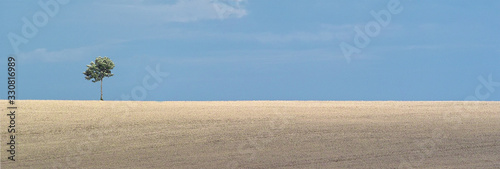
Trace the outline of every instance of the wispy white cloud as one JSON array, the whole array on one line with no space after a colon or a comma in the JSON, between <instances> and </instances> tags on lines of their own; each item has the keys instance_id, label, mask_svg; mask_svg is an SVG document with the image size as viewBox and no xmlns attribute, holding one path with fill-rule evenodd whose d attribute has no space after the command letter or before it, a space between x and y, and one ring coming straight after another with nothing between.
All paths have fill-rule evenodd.
<instances>
[{"instance_id":1,"label":"wispy white cloud","mask_svg":"<svg viewBox=\"0 0 500 169\"><path fill-rule=\"evenodd\" d=\"M242 4L246 2L246 0L212 0L212 3L214 8L218 15L219 19L223 19L227 18L232 17L240 18L248 14L247 13L247 12L242 5Z\"/></svg>"},{"instance_id":2,"label":"wispy white cloud","mask_svg":"<svg viewBox=\"0 0 500 169\"><path fill-rule=\"evenodd\" d=\"M329 48L314 48L312 49L301 49L293 50L273 49L251 50L224 50L204 52L204 54L196 57L174 57L152 56L137 56L137 58L153 58L158 61L165 63L178 64L199 64L201 65L227 63L228 64L250 63L267 64L280 64L294 62L324 61L327 62L343 62L344 57L333 49Z\"/></svg>"},{"instance_id":3,"label":"wispy white cloud","mask_svg":"<svg viewBox=\"0 0 500 169\"><path fill-rule=\"evenodd\" d=\"M296 42L304 42L325 41L329 41L341 39L347 34L344 32L335 32L325 31L321 31L319 32L293 32L284 34L270 33L261 33L254 36L256 40L266 43L275 43Z\"/></svg>"},{"instance_id":4,"label":"wispy white cloud","mask_svg":"<svg viewBox=\"0 0 500 169\"><path fill-rule=\"evenodd\" d=\"M337 41L343 41L352 40L353 29L353 25L340 25L336 26L331 25L327 26L320 26L314 31L309 30L284 32L228 32L214 31L194 30L190 30L175 28L154 30L155 34L148 36L144 36L145 39L213 39L222 40L220 39L235 41L254 41L262 43L271 44L305 42L320 42L331 43Z\"/></svg>"},{"instance_id":5,"label":"wispy white cloud","mask_svg":"<svg viewBox=\"0 0 500 169\"><path fill-rule=\"evenodd\" d=\"M114 18L117 16L124 18L128 22L138 23L134 21L158 22L162 23L167 22L190 22L204 20L239 18L243 17L248 14L244 6L245 0L178 0L172 3L162 2L158 2L147 0L122 0L120 1L115 1L97 2L96 6L104 10Z\"/></svg>"},{"instance_id":6,"label":"wispy white cloud","mask_svg":"<svg viewBox=\"0 0 500 169\"><path fill-rule=\"evenodd\" d=\"M331 43L337 41L341 41L352 40L353 29L355 25L343 24L345 25L339 25L323 24L318 27L315 31L296 31L283 33L269 32L264 32L241 35L239 36L248 39L256 40L263 43L283 43L306 42L322 42Z\"/></svg>"},{"instance_id":7,"label":"wispy white cloud","mask_svg":"<svg viewBox=\"0 0 500 169\"><path fill-rule=\"evenodd\" d=\"M428 31L429 30L434 30L442 28L440 26L440 25L433 23L426 23L418 25L418 28L422 30Z\"/></svg>"},{"instance_id":8,"label":"wispy white cloud","mask_svg":"<svg viewBox=\"0 0 500 169\"><path fill-rule=\"evenodd\" d=\"M353 26L349 25L345 25L333 26L331 25L327 27L323 26L316 27L318 28L314 30L302 30L283 32L236 32L226 32L222 30L209 30L187 29L163 27L159 28L147 28L151 31L138 32L140 33L125 37L132 41L137 40L151 39L162 40L167 39L172 40L176 40L180 39L185 40L198 40L202 39L205 40L209 39L220 40L239 41L256 42L266 44L302 43L336 43L340 41L352 41Z\"/></svg>"},{"instance_id":9,"label":"wispy white cloud","mask_svg":"<svg viewBox=\"0 0 500 169\"><path fill-rule=\"evenodd\" d=\"M76 48L64 49L56 51L52 51L46 48L39 48L32 51L24 52L20 52L19 56L18 56L21 60L30 61L56 62L77 60L84 57L88 56L94 51L98 49L94 47L79 47L81 48Z\"/></svg>"},{"instance_id":10,"label":"wispy white cloud","mask_svg":"<svg viewBox=\"0 0 500 169\"><path fill-rule=\"evenodd\" d=\"M44 47L37 48L30 51L21 51L18 55L19 59L26 61L32 61L53 62L57 62L76 61L85 58L98 56L98 54L104 50L112 48L113 46L121 44L130 41L119 39L112 40L108 40L98 44L79 47L59 49L52 49Z\"/></svg>"}]
</instances>

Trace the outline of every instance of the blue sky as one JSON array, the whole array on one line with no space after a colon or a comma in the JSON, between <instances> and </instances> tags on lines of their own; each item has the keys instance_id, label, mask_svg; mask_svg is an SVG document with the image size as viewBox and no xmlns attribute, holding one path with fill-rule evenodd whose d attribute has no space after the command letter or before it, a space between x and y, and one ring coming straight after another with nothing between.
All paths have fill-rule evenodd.
<instances>
[{"instance_id":1,"label":"blue sky","mask_svg":"<svg viewBox=\"0 0 500 169\"><path fill-rule=\"evenodd\" d=\"M191 101L204 100L430 100L500 100L500 33L500 1L402 0L272 0L109 0L67 1L46 0L31 1L1 0L1 50L5 58L12 53L18 57L18 99L69 100L98 100L100 95L99 84L85 80L82 73L88 64L98 56L108 56L115 62L114 77L104 79L104 100L151 100L160 101L183 100ZM347 56L341 47L342 42L360 50ZM360 34L357 28L370 40L358 47ZM372 11L379 14L384 13L390 15L380 15L384 25L372 15ZM150 71L158 68L162 76L153 77ZM6 79L6 73L1 73L0 78ZM2 59L0 63L6 65L6 59ZM28 29L30 25L38 31ZM6 99L6 93L0 97Z\"/></svg>"}]
</instances>

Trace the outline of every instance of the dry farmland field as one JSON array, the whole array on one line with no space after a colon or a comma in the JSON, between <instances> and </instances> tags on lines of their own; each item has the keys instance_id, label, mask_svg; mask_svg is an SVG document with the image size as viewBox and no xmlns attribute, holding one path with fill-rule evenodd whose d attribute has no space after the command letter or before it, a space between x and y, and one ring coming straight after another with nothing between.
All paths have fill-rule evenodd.
<instances>
[{"instance_id":1,"label":"dry farmland field","mask_svg":"<svg viewBox=\"0 0 500 169\"><path fill-rule=\"evenodd\" d=\"M48 101L22 100L17 103L18 109L16 115L16 162L7 161L8 124L9 120L5 113L1 118L1 168L7 168L500 168L500 102L391 102L319 101L240 101L218 102L139 102L117 101ZM6 112L7 105L3 104L2 109Z\"/></svg>"}]
</instances>

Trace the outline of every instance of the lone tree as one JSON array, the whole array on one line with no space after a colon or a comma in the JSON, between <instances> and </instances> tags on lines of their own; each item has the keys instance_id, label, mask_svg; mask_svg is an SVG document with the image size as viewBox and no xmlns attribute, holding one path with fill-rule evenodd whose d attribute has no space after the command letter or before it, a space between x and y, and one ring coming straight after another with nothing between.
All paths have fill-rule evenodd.
<instances>
[{"instance_id":1,"label":"lone tree","mask_svg":"<svg viewBox=\"0 0 500 169\"><path fill-rule=\"evenodd\" d=\"M100 56L95 59L95 63L91 61L90 65L87 65L87 69L83 74L85 75L85 79L88 80L92 80L93 83L100 81L101 83L101 96L100 100L103 100L102 83L104 77L110 77L114 75L111 71L115 66L113 62L107 57L102 57Z\"/></svg>"}]
</instances>

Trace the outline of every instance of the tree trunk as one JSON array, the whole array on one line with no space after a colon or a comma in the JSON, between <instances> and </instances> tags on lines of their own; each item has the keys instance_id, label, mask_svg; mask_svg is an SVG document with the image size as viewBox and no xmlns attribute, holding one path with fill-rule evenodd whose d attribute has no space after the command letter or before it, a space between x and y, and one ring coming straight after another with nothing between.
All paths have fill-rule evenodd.
<instances>
[{"instance_id":1,"label":"tree trunk","mask_svg":"<svg viewBox=\"0 0 500 169\"><path fill-rule=\"evenodd\" d=\"M102 85L103 79L101 79L101 97L100 99L102 102L103 98Z\"/></svg>"}]
</instances>

